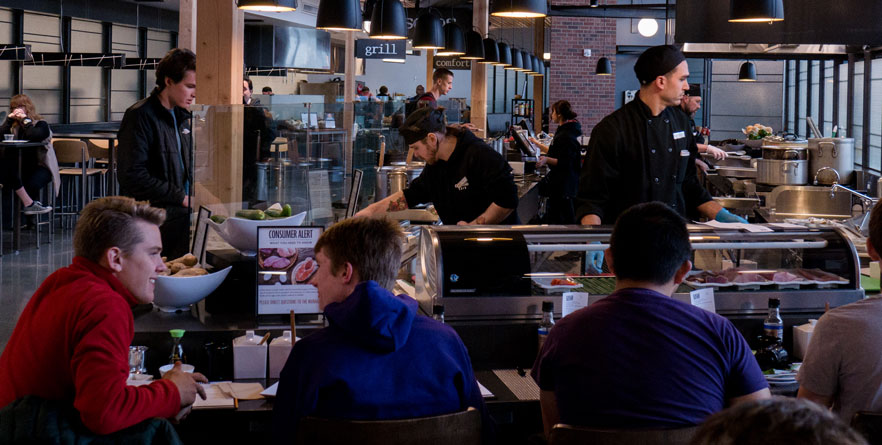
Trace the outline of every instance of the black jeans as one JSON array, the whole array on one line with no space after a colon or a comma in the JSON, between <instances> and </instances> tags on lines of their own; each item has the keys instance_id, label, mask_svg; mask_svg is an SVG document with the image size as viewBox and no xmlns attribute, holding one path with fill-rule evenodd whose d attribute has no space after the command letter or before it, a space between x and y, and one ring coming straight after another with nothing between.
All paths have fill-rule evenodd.
<instances>
[{"instance_id":1,"label":"black jeans","mask_svg":"<svg viewBox=\"0 0 882 445\"><path fill-rule=\"evenodd\" d=\"M569 197L561 196L552 196L547 198L546 212L543 222L549 224L576 224L575 217L573 199Z\"/></svg>"}]
</instances>

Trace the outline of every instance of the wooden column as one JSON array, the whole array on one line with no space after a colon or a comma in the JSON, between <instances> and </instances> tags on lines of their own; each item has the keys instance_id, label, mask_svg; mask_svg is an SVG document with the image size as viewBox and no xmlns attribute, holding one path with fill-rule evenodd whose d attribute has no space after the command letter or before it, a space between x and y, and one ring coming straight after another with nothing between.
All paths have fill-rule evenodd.
<instances>
[{"instance_id":1,"label":"wooden column","mask_svg":"<svg viewBox=\"0 0 882 445\"><path fill-rule=\"evenodd\" d=\"M186 48L196 52L197 10L197 0L180 0L179 17L178 48Z\"/></svg>"},{"instance_id":2,"label":"wooden column","mask_svg":"<svg viewBox=\"0 0 882 445\"><path fill-rule=\"evenodd\" d=\"M476 133L481 137L486 137L487 109L487 65L472 61L471 66L471 123L477 128ZM487 35L489 23L488 8L489 0L473 0L473 26L482 37Z\"/></svg>"},{"instance_id":3,"label":"wooden column","mask_svg":"<svg viewBox=\"0 0 882 445\"><path fill-rule=\"evenodd\" d=\"M548 72L546 69L546 76L533 76L534 122L534 131L538 134L542 129L542 119L544 108L544 82ZM545 18L537 18L533 20L534 36L534 53L542 64L544 62Z\"/></svg>"},{"instance_id":4,"label":"wooden column","mask_svg":"<svg viewBox=\"0 0 882 445\"><path fill-rule=\"evenodd\" d=\"M426 49L426 78L425 91L428 92L432 89L433 84L434 64L434 56L435 50L431 49Z\"/></svg>"},{"instance_id":5,"label":"wooden column","mask_svg":"<svg viewBox=\"0 0 882 445\"><path fill-rule=\"evenodd\" d=\"M354 140L356 135L353 130L354 122L354 104L356 92L355 72L356 68L355 45L355 32L347 32L345 43L344 78L344 108L343 127L348 135L345 140L344 159L344 172L351 175L351 171L354 166L353 160Z\"/></svg>"},{"instance_id":6,"label":"wooden column","mask_svg":"<svg viewBox=\"0 0 882 445\"><path fill-rule=\"evenodd\" d=\"M243 65L244 13L236 7L235 2L199 1L197 5L197 32L196 36L197 70L197 103L208 107L204 122L197 121L195 126L196 202L212 202L216 199L236 209L242 201L243 146L243 111L242 102L243 80Z\"/></svg>"}]
</instances>

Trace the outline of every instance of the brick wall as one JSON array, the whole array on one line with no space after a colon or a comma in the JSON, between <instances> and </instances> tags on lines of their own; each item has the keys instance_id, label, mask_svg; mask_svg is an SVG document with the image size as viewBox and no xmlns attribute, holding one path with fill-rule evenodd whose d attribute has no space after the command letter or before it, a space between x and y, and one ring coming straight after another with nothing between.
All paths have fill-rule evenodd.
<instances>
[{"instance_id":1,"label":"brick wall","mask_svg":"<svg viewBox=\"0 0 882 445\"><path fill-rule=\"evenodd\" d=\"M562 99L569 101L581 122L584 136L590 135L590 131L601 119L614 110L615 98L615 83L616 19L610 19L565 17L551 17L550 41L551 65L549 73L549 104ZM612 60L613 76L598 76L594 74L597 60L604 56ZM558 5L587 5L588 1L578 0L556 0L551 3ZM592 49L592 56L587 58L583 56L583 49ZM552 125L551 132L555 129L557 125ZM615 3L606 0L606 4Z\"/></svg>"}]
</instances>

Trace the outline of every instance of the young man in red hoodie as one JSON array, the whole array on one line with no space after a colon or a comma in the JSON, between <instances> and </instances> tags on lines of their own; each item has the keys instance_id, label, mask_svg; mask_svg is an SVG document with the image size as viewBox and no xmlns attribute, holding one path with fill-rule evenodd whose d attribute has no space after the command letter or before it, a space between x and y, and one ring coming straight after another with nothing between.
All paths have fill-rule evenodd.
<instances>
[{"instance_id":1,"label":"young man in red hoodie","mask_svg":"<svg viewBox=\"0 0 882 445\"><path fill-rule=\"evenodd\" d=\"M166 269L160 255L162 246L159 228L165 218L165 211L128 198L113 196L92 201L82 211L74 236L74 259L70 266L60 269L48 277L28 302L0 359L0 409L24 396L33 395L48 400L70 401L79 413L83 424L96 434L110 434L154 417L170 418L191 406L198 392L204 398L204 391L196 382L208 382L200 373L187 374L182 371L179 363L160 380L138 387L125 385L128 374L128 348L134 336L132 305L153 302L155 277Z\"/></svg>"}]
</instances>

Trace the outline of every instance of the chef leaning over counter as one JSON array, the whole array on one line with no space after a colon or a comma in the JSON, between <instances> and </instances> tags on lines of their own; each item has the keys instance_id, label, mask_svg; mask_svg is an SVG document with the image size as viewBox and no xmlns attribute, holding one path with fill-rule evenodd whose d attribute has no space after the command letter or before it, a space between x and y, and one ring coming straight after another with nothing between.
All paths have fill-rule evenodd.
<instances>
[{"instance_id":1,"label":"chef leaning over counter","mask_svg":"<svg viewBox=\"0 0 882 445\"><path fill-rule=\"evenodd\" d=\"M434 108L420 108L411 114L398 130L415 154L426 161L427 165L421 174L407 188L369 206L359 212L360 216L377 215L387 212L404 210L425 203L433 203L442 222L449 225L460 224L519 224L516 210L518 203L517 188L509 165L500 155L464 127L447 126L444 107Z\"/></svg>"},{"instance_id":2,"label":"chef leaning over counter","mask_svg":"<svg viewBox=\"0 0 882 445\"><path fill-rule=\"evenodd\" d=\"M588 149L588 158L583 166L576 203L576 218L584 225L613 224L620 213L639 202L662 201L686 218L702 216L722 222L748 222L730 213L715 202L697 179L695 163L697 148L689 123L688 116L676 108L689 87L687 80L689 73L685 56L670 44L650 48L640 55L634 69L641 86L636 98L603 119L592 131Z\"/></svg>"}]
</instances>

